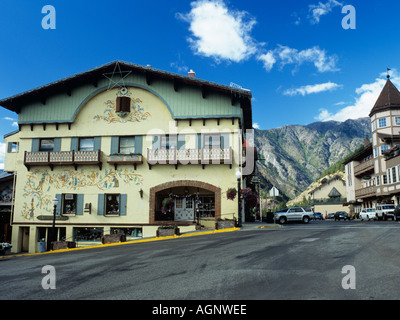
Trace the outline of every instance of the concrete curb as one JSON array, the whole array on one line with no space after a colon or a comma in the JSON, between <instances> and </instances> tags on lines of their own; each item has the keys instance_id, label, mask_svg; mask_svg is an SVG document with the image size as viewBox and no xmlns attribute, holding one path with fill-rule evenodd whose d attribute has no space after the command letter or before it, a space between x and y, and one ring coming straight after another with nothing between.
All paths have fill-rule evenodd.
<instances>
[{"instance_id":1,"label":"concrete curb","mask_svg":"<svg viewBox=\"0 0 400 320\"><path fill-rule=\"evenodd\" d=\"M213 230L207 231L190 233L186 233L181 235L177 235L165 237L152 238L136 240L132 241L122 242L108 244L104 244L74 248L63 249L38 253L15 254L0 256L0 259L15 257L42 255L69 252L81 250L86 250L91 249L108 247L135 244L151 242L182 238L189 237L204 235L220 233L237 231L242 230L239 228L228 228L230 229Z\"/></svg>"}]
</instances>

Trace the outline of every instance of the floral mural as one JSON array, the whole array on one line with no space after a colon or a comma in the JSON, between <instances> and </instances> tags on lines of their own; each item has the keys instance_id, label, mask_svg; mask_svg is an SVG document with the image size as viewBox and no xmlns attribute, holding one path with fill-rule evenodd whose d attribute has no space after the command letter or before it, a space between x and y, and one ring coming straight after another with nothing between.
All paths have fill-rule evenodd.
<instances>
[{"instance_id":1,"label":"floral mural","mask_svg":"<svg viewBox=\"0 0 400 320\"><path fill-rule=\"evenodd\" d=\"M83 170L78 171L72 170L68 170L57 172L42 171L38 169L28 173L27 182L24 187L23 197L28 199L23 205L22 216L26 219L33 219L35 210L42 212L47 212L51 214L53 209L52 200L55 194L49 193L51 189L66 191L75 191L77 192L83 188L90 187L94 187L101 191L104 191L119 187L120 183L139 186L143 183L143 179L142 175L134 173L133 169L123 168L125 169L110 169L102 171L95 170L91 171Z\"/></svg>"},{"instance_id":2,"label":"floral mural","mask_svg":"<svg viewBox=\"0 0 400 320\"><path fill-rule=\"evenodd\" d=\"M152 116L149 112L145 112L144 108L141 105L142 101L138 98L131 98L131 112L116 112L116 105L115 101L109 100L105 101L105 109L102 115L95 115L93 119L96 121L104 120L107 124L116 123L139 122L141 122Z\"/></svg>"}]
</instances>

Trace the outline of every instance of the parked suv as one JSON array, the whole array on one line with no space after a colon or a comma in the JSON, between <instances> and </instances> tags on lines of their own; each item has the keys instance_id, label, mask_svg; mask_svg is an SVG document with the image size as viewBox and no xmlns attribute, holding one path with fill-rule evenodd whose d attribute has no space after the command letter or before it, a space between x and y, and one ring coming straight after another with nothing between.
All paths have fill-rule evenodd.
<instances>
[{"instance_id":1,"label":"parked suv","mask_svg":"<svg viewBox=\"0 0 400 320\"><path fill-rule=\"evenodd\" d=\"M282 211L275 213L275 215L274 219L281 224L283 224L290 221L300 221L304 223L309 223L309 222L312 218L314 214L311 208L309 207L290 207L283 211Z\"/></svg>"},{"instance_id":2,"label":"parked suv","mask_svg":"<svg viewBox=\"0 0 400 320\"><path fill-rule=\"evenodd\" d=\"M395 219L394 213L395 207L393 204L380 204L376 205L376 214L379 220L387 220L387 218Z\"/></svg>"},{"instance_id":3,"label":"parked suv","mask_svg":"<svg viewBox=\"0 0 400 320\"><path fill-rule=\"evenodd\" d=\"M12 245L8 243L0 243L0 254L1 254L5 255L8 250L11 250Z\"/></svg>"}]
</instances>

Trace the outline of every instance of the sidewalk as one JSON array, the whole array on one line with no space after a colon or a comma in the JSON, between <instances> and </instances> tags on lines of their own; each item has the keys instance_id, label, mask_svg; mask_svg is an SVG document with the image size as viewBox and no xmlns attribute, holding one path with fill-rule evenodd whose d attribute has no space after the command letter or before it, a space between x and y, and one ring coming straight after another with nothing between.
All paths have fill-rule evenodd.
<instances>
[{"instance_id":1,"label":"sidewalk","mask_svg":"<svg viewBox=\"0 0 400 320\"><path fill-rule=\"evenodd\" d=\"M206 230L200 230L192 231L184 233L177 235L165 237L158 237L146 238L130 241L115 243L103 244L66 249L62 249L53 251L48 251L40 253L9 253L0 256L0 259L5 258L36 255L43 254L49 254L56 253L69 252L79 250L86 250L96 248L134 244L149 242L160 241L171 239L177 239L181 238L197 236L213 234L238 231L244 231L261 229L268 228L278 228L282 225L274 224L269 224L262 222L256 221L258 222L253 222L243 223L241 228L233 228L217 230L212 229Z\"/></svg>"}]
</instances>

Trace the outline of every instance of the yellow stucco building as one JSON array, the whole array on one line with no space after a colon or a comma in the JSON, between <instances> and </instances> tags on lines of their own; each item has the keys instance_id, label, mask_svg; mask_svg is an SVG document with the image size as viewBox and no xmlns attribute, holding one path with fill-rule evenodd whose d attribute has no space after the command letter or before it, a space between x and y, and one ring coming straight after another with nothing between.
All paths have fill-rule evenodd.
<instances>
[{"instance_id":1,"label":"yellow stucco building","mask_svg":"<svg viewBox=\"0 0 400 320\"><path fill-rule=\"evenodd\" d=\"M115 61L101 66L11 97L0 101L1 106L18 113L19 130L4 136L7 147L4 170L17 173L15 188L15 203L12 221L12 243L14 252L38 252L40 240L50 238L54 207L52 199L57 199L56 214L57 240L85 242L98 242L104 234L125 233L127 237L153 237L160 225L171 224L180 226L181 232L193 230L199 225L212 227L218 218L238 218L238 197L233 201L226 198L226 190L239 187L235 172L242 172L242 186L246 185L246 177L253 172L254 161L242 146L245 138L251 140L252 117L251 112L251 92L202 80L192 76L185 76L121 61Z\"/></svg>"}]
</instances>

